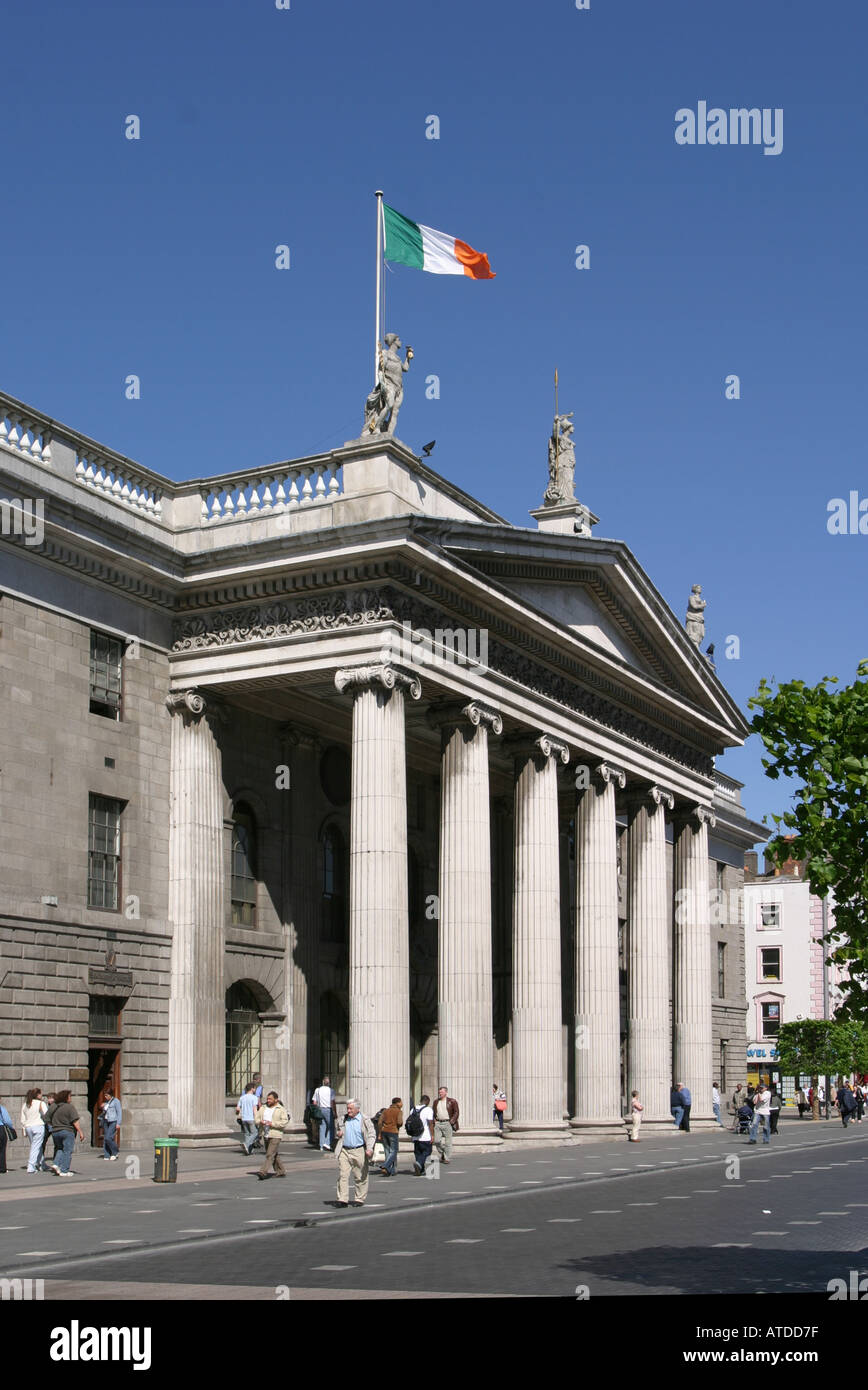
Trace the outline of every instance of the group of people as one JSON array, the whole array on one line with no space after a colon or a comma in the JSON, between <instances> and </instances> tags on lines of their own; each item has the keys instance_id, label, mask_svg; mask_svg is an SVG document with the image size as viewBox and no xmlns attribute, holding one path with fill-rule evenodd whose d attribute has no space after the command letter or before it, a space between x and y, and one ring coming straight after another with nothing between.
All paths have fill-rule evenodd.
<instances>
[{"instance_id":1,"label":"group of people","mask_svg":"<svg viewBox=\"0 0 868 1390\"><path fill-rule=\"evenodd\" d=\"M459 1130L460 1105L442 1086L434 1103L426 1093L405 1115L402 1097L395 1097L372 1118L363 1113L356 1099L348 1100L344 1120L338 1118L335 1093L328 1075L311 1091L304 1118L310 1140L318 1142L321 1154L333 1154L338 1164L336 1206L349 1206L349 1183L353 1180L356 1206L363 1206L367 1198L369 1172L375 1157L375 1145L382 1145L382 1156L377 1169L385 1177L396 1176L399 1142L402 1129L413 1141L413 1174L423 1176L432 1161L450 1163L454 1136ZM244 1154L249 1155L258 1144L265 1144L265 1158L257 1176L261 1179L286 1175L279 1156L279 1148L291 1118L274 1090L267 1093L263 1102L261 1078L257 1073L239 1098L236 1111ZM507 1098L494 1086L494 1114L502 1116Z\"/></svg>"},{"instance_id":2,"label":"group of people","mask_svg":"<svg viewBox=\"0 0 868 1390\"><path fill-rule=\"evenodd\" d=\"M85 1136L80 1124L80 1116L71 1099L71 1092L67 1089L43 1096L42 1088L36 1087L28 1090L21 1106L19 1124L30 1145L26 1170L28 1174L43 1171L62 1177L76 1176L71 1164L76 1141L83 1143ZM99 1116L103 1132L103 1161L116 1161L118 1156L117 1131L122 1121L122 1108L119 1100L107 1086L99 1106ZM7 1108L0 1102L0 1173L7 1173L7 1145L19 1137ZM46 1152L49 1139L53 1140L53 1152L50 1160Z\"/></svg>"}]
</instances>

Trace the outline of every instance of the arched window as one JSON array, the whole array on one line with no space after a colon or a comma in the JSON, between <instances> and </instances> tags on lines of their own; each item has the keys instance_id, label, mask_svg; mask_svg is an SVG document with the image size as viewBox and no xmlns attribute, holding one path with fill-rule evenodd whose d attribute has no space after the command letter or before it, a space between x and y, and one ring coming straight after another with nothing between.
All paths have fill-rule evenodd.
<instances>
[{"instance_id":1,"label":"arched window","mask_svg":"<svg viewBox=\"0 0 868 1390\"><path fill-rule=\"evenodd\" d=\"M348 938L348 921L346 887L346 851L343 837L337 826L329 825L324 831L322 839L322 939L328 942L344 943Z\"/></svg>"},{"instance_id":2,"label":"arched window","mask_svg":"<svg viewBox=\"0 0 868 1390\"><path fill-rule=\"evenodd\" d=\"M226 994L226 1093L238 1097L255 1072L261 1071L261 1027L258 1001L248 985L240 981L229 988Z\"/></svg>"},{"instance_id":3,"label":"arched window","mask_svg":"<svg viewBox=\"0 0 868 1390\"><path fill-rule=\"evenodd\" d=\"M334 1090L340 1094L345 1094L347 1087L348 1024L346 1010L338 997L333 992L326 992L321 996L320 1009L321 1043L321 1060L320 1075L329 1075Z\"/></svg>"},{"instance_id":4,"label":"arched window","mask_svg":"<svg viewBox=\"0 0 868 1390\"><path fill-rule=\"evenodd\" d=\"M233 814L231 860L231 925L255 926L257 887L257 852L255 820L247 803L240 802L234 807Z\"/></svg>"}]
</instances>

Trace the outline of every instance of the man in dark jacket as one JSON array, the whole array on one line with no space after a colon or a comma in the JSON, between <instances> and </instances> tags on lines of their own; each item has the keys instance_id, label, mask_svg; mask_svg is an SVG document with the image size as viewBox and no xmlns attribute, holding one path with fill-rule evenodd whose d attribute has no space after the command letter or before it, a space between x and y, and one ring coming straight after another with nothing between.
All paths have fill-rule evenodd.
<instances>
[{"instance_id":1,"label":"man in dark jacket","mask_svg":"<svg viewBox=\"0 0 868 1390\"><path fill-rule=\"evenodd\" d=\"M839 1088L836 1102L841 1115L843 1127L846 1128L857 1107L856 1098L848 1080L843 1087Z\"/></svg>"},{"instance_id":2,"label":"man in dark jacket","mask_svg":"<svg viewBox=\"0 0 868 1390\"><path fill-rule=\"evenodd\" d=\"M692 1105L692 1096L690 1091L686 1084L680 1082L679 1091L683 1112L680 1129L686 1132L690 1132L690 1113Z\"/></svg>"},{"instance_id":3,"label":"man in dark jacket","mask_svg":"<svg viewBox=\"0 0 868 1390\"><path fill-rule=\"evenodd\" d=\"M457 1102L449 1096L446 1087L440 1086L438 1096L434 1104L434 1141L441 1162L448 1164L451 1160L451 1154L453 1134L459 1130L459 1107Z\"/></svg>"},{"instance_id":4,"label":"man in dark jacket","mask_svg":"<svg viewBox=\"0 0 868 1390\"><path fill-rule=\"evenodd\" d=\"M680 1130L684 1112L680 1089L675 1082L670 1090L670 1112L673 1117L675 1128Z\"/></svg>"}]
</instances>

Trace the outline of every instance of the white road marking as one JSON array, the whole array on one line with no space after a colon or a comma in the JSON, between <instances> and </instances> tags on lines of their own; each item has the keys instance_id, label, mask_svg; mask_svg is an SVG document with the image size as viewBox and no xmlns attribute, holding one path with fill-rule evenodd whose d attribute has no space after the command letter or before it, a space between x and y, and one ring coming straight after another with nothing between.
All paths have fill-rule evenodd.
<instances>
[{"instance_id":1,"label":"white road marking","mask_svg":"<svg viewBox=\"0 0 868 1390\"><path fill-rule=\"evenodd\" d=\"M621 1214L621 1209L594 1209L588 1214Z\"/></svg>"},{"instance_id":2,"label":"white road marking","mask_svg":"<svg viewBox=\"0 0 868 1390\"><path fill-rule=\"evenodd\" d=\"M267 1218L265 1219L257 1219L249 1220L244 1224L273 1224L278 1218Z\"/></svg>"},{"instance_id":3,"label":"white road marking","mask_svg":"<svg viewBox=\"0 0 868 1390\"><path fill-rule=\"evenodd\" d=\"M445 1241L444 1243L466 1244L477 1243L481 1243L482 1238L456 1238Z\"/></svg>"},{"instance_id":4,"label":"white road marking","mask_svg":"<svg viewBox=\"0 0 868 1390\"><path fill-rule=\"evenodd\" d=\"M216 1228L180 1228L177 1233L180 1234L195 1234L210 1233Z\"/></svg>"},{"instance_id":5,"label":"white road marking","mask_svg":"<svg viewBox=\"0 0 868 1390\"><path fill-rule=\"evenodd\" d=\"M73 1218L66 1218L70 1221L79 1222L85 1222L94 1221L98 1219L97 1217L77 1217ZM15 1228L0 1228L1 1229L17 1229Z\"/></svg>"},{"instance_id":6,"label":"white road marking","mask_svg":"<svg viewBox=\"0 0 868 1390\"><path fill-rule=\"evenodd\" d=\"M501 1228L501 1233L528 1233L532 1232L537 1228Z\"/></svg>"},{"instance_id":7,"label":"white road marking","mask_svg":"<svg viewBox=\"0 0 868 1390\"><path fill-rule=\"evenodd\" d=\"M760 1230L758 1231L751 1232L752 1235L765 1236L784 1236L790 1232L784 1231Z\"/></svg>"},{"instance_id":8,"label":"white road marking","mask_svg":"<svg viewBox=\"0 0 868 1390\"><path fill-rule=\"evenodd\" d=\"M579 1222L580 1218L553 1218L548 1220L548 1224L574 1224Z\"/></svg>"},{"instance_id":9,"label":"white road marking","mask_svg":"<svg viewBox=\"0 0 868 1390\"><path fill-rule=\"evenodd\" d=\"M664 1197L664 1200L689 1200L689 1195L668 1195Z\"/></svg>"},{"instance_id":10,"label":"white road marking","mask_svg":"<svg viewBox=\"0 0 868 1390\"><path fill-rule=\"evenodd\" d=\"M159 1209L137 1209L133 1214L156 1214ZM81 1218L84 1219L90 1219L88 1218Z\"/></svg>"},{"instance_id":11,"label":"white road marking","mask_svg":"<svg viewBox=\"0 0 868 1390\"><path fill-rule=\"evenodd\" d=\"M30 1256L49 1256L61 1254L65 1252L54 1250L47 1251L43 1250L33 1250L29 1251L17 1252L17 1257Z\"/></svg>"},{"instance_id":12,"label":"white road marking","mask_svg":"<svg viewBox=\"0 0 868 1390\"><path fill-rule=\"evenodd\" d=\"M540 1180L522 1180L521 1185L542 1185Z\"/></svg>"},{"instance_id":13,"label":"white road marking","mask_svg":"<svg viewBox=\"0 0 868 1390\"><path fill-rule=\"evenodd\" d=\"M810 1226L822 1224L818 1221L812 1220L795 1220L788 1222L789 1225Z\"/></svg>"},{"instance_id":14,"label":"white road marking","mask_svg":"<svg viewBox=\"0 0 868 1390\"><path fill-rule=\"evenodd\" d=\"M26 1229L26 1226L0 1226L0 1230L10 1230L8 1231ZM71 1218L74 1219L83 1219L87 1220L98 1219L96 1218Z\"/></svg>"},{"instance_id":15,"label":"white road marking","mask_svg":"<svg viewBox=\"0 0 868 1390\"><path fill-rule=\"evenodd\" d=\"M311 1267L312 1270L319 1271L327 1271L344 1272L355 1268L358 1266L352 1265L328 1265L324 1265Z\"/></svg>"},{"instance_id":16,"label":"white road marking","mask_svg":"<svg viewBox=\"0 0 868 1390\"><path fill-rule=\"evenodd\" d=\"M100 1242L104 1244L115 1245L128 1245L140 1243L142 1242L137 1239L113 1239Z\"/></svg>"},{"instance_id":17,"label":"white road marking","mask_svg":"<svg viewBox=\"0 0 868 1390\"><path fill-rule=\"evenodd\" d=\"M397 1251L383 1252L383 1257L408 1257L417 1256L425 1253L421 1251L415 1251L395 1250Z\"/></svg>"},{"instance_id":18,"label":"white road marking","mask_svg":"<svg viewBox=\"0 0 868 1390\"><path fill-rule=\"evenodd\" d=\"M844 1211L820 1211L816 1214L819 1216L841 1216L849 1214L846 1210Z\"/></svg>"},{"instance_id":19,"label":"white road marking","mask_svg":"<svg viewBox=\"0 0 868 1390\"><path fill-rule=\"evenodd\" d=\"M658 1204L656 1201L654 1202L634 1202L628 1203L628 1206L653 1206Z\"/></svg>"}]
</instances>

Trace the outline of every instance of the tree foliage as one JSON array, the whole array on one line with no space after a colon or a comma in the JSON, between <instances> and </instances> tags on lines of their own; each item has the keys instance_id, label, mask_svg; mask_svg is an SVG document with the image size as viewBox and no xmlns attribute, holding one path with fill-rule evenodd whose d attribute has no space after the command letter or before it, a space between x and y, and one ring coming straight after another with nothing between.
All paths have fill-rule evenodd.
<instances>
[{"instance_id":1,"label":"tree foliage","mask_svg":"<svg viewBox=\"0 0 868 1390\"><path fill-rule=\"evenodd\" d=\"M771 817L780 832L768 842L767 854L778 865L790 858L807 860L806 877L813 892L821 897L833 892L835 922L826 939L831 959L850 971L841 1012L855 1018L868 1018L868 679L868 660L860 662L854 684L835 691L837 677L825 677L813 688L799 679L781 684L774 691L764 678L750 704L757 712L751 724L770 756L762 759L768 778L794 777L800 784L794 794L793 810Z\"/></svg>"}]
</instances>

